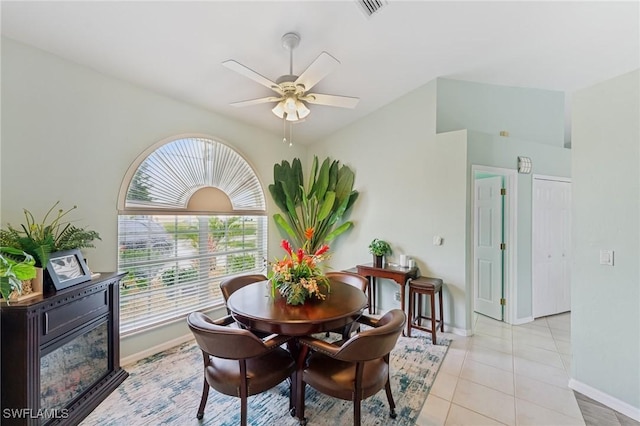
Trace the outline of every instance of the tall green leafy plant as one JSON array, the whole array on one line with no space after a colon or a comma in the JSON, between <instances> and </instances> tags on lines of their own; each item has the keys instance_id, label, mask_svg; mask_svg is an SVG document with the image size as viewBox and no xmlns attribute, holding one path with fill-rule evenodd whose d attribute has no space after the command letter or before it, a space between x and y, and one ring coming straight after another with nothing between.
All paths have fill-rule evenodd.
<instances>
[{"instance_id":1,"label":"tall green leafy plant","mask_svg":"<svg viewBox=\"0 0 640 426\"><path fill-rule=\"evenodd\" d=\"M351 221L340 222L344 215L352 207L358 196L358 192L353 189L355 176L352 170L344 165L340 166L337 160L332 161L327 157L319 167L319 160L315 155L308 181L305 185L300 159L296 158L290 163L284 159L280 164L274 164L274 183L269 186L269 190L275 202L285 215L278 213L273 216L276 225L289 236L298 247L302 247L306 243L305 230L313 228L313 236L309 244L308 250L313 253L324 244L331 241L354 225Z\"/></svg>"}]
</instances>

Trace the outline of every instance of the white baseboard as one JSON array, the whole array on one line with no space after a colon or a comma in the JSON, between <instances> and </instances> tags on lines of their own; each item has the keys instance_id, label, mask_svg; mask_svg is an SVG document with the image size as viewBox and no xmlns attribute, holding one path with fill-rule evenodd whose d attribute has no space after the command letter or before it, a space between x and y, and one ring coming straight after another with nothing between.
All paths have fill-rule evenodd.
<instances>
[{"instance_id":1,"label":"white baseboard","mask_svg":"<svg viewBox=\"0 0 640 426\"><path fill-rule=\"evenodd\" d=\"M473 334L472 330L463 329L447 326L445 323L445 332L447 332L458 335L463 336L472 336Z\"/></svg>"},{"instance_id":2,"label":"white baseboard","mask_svg":"<svg viewBox=\"0 0 640 426\"><path fill-rule=\"evenodd\" d=\"M640 422L640 408L631 405L590 386L580 382L574 379L570 379L568 386L572 389L592 399L597 401L622 414L635 420Z\"/></svg>"},{"instance_id":3,"label":"white baseboard","mask_svg":"<svg viewBox=\"0 0 640 426\"><path fill-rule=\"evenodd\" d=\"M130 355L126 357L122 358L120 364L124 366L134 363L140 360L153 355L160 352L167 350L174 347L186 342L194 339L193 334L189 333L184 335L147 349L143 351Z\"/></svg>"},{"instance_id":4,"label":"white baseboard","mask_svg":"<svg viewBox=\"0 0 640 426\"><path fill-rule=\"evenodd\" d=\"M534 321L534 319L531 315L530 317L520 318L515 319L511 324L512 325L520 325L532 322Z\"/></svg>"}]
</instances>

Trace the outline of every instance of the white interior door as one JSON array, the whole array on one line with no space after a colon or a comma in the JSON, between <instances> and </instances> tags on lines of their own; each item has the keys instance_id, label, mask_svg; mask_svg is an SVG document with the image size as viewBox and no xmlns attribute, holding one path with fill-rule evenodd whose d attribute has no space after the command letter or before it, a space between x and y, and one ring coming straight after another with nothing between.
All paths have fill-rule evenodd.
<instances>
[{"instance_id":1,"label":"white interior door","mask_svg":"<svg viewBox=\"0 0 640 426\"><path fill-rule=\"evenodd\" d=\"M503 252L500 246L503 241L503 198L501 194L502 180L501 176L474 179L474 301L474 310L479 313L503 321L503 308L500 302L503 295Z\"/></svg>"},{"instance_id":2,"label":"white interior door","mask_svg":"<svg viewBox=\"0 0 640 426\"><path fill-rule=\"evenodd\" d=\"M532 227L533 239L532 262L532 309L534 318L565 312L571 309L570 293L571 227L571 184L567 181L551 180L547 178L533 178L533 208Z\"/></svg>"}]
</instances>

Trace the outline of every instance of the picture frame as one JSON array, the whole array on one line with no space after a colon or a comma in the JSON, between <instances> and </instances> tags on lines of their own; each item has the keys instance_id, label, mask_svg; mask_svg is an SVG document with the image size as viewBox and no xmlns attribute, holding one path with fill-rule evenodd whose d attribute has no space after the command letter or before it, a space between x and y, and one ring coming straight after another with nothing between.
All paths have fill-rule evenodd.
<instances>
[{"instance_id":1,"label":"picture frame","mask_svg":"<svg viewBox=\"0 0 640 426\"><path fill-rule=\"evenodd\" d=\"M91 280L91 273L80 250L78 249L63 251L51 253L49 260L46 266L45 272L50 285L57 291L87 281Z\"/></svg>"}]
</instances>

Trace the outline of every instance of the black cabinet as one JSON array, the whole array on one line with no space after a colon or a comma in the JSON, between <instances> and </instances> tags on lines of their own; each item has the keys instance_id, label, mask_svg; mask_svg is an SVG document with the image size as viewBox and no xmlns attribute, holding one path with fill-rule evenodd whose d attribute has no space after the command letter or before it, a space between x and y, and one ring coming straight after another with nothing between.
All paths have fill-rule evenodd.
<instances>
[{"instance_id":1,"label":"black cabinet","mask_svg":"<svg viewBox=\"0 0 640 426\"><path fill-rule=\"evenodd\" d=\"M124 274L112 273L102 273L97 278L45 296L9 304L0 303L1 375L1 406L0 417L2 425L76 425L85 417L119 385L129 375L120 367L119 344L119 282Z\"/></svg>"}]
</instances>

